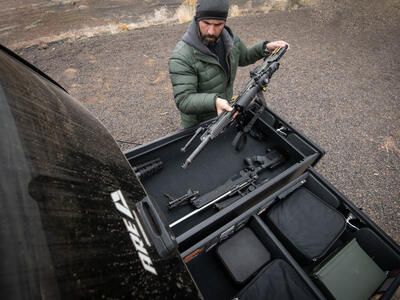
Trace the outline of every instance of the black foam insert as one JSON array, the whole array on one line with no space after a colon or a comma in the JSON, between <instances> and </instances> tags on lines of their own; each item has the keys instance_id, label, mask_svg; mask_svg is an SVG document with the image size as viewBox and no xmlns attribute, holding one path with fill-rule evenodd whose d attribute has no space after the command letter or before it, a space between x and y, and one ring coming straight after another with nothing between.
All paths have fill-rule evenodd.
<instances>
[{"instance_id":1,"label":"black foam insert","mask_svg":"<svg viewBox=\"0 0 400 300\"><path fill-rule=\"evenodd\" d=\"M226 132L210 142L207 146L197 157L186 170L180 167L197 145L198 141L184 153L180 150L188 140L190 136L159 148L141 157L139 163L156 158L161 158L164 166L161 171L142 181L146 191L152 199L156 200L159 207L164 214L169 224L193 211L194 207L189 204L169 210L167 206L169 200L164 196L164 192L174 197L178 197L186 193L189 188L203 195L221 185L245 167L244 158L257 155L265 155L267 149L276 149L285 155L286 161L272 170L266 170L261 173L259 181L268 178L272 178L281 173L295 163L301 160L301 155L284 143L276 133L268 135L263 143L248 136L247 143L241 152L236 151L232 145L232 141L237 131L235 128L229 128ZM204 211L173 228L174 233L179 235L213 214L215 210L211 208Z\"/></svg>"}]
</instances>

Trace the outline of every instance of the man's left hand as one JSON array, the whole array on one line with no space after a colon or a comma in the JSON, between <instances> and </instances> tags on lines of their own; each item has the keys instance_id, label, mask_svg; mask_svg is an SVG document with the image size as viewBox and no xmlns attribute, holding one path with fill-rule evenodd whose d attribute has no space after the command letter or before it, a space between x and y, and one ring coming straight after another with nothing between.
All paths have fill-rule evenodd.
<instances>
[{"instance_id":1,"label":"man's left hand","mask_svg":"<svg viewBox=\"0 0 400 300\"><path fill-rule=\"evenodd\" d=\"M281 48L287 45L289 50L290 46L287 42L280 40L278 41L269 42L266 46L267 49L265 49L269 51L267 52L272 52L277 48Z\"/></svg>"}]
</instances>

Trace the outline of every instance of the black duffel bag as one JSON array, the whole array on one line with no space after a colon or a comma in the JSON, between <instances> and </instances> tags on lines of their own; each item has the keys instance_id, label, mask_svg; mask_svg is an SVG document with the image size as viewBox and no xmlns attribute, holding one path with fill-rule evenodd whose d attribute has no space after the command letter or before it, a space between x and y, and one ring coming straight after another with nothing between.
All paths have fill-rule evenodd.
<instances>
[{"instance_id":1,"label":"black duffel bag","mask_svg":"<svg viewBox=\"0 0 400 300\"><path fill-rule=\"evenodd\" d=\"M317 299L300 276L286 261L280 259L276 259L264 267L250 283L244 287L234 299L245 300L262 300L266 299L271 300L308 300Z\"/></svg>"},{"instance_id":2,"label":"black duffel bag","mask_svg":"<svg viewBox=\"0 0 400 300\"><path fill-rule=\"evenodd\" d=\"M284 238L285 242L309 260L316 261L324 255L345 230L346 222L344 218L339 212L310 191L307 188L301 187L279 202L271 208L267 215L269 220L272 224L279 236Z\"/></svg>"}]
</instances>

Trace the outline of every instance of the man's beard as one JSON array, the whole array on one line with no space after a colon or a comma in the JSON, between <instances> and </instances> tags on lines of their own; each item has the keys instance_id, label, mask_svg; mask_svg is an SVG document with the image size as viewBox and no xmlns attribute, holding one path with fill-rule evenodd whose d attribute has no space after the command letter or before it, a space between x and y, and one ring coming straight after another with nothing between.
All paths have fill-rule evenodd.
<instances>
[{"instance_id":1,"label":"man's beard","mask_svg":"<svg viewBox=\"0 0 400 300\"><path fill-rule=\"evenodd\" d=\"M219 37L211 35L206 35L201 37L202 43L207 46L211 46L214 45L217 41Z\"/></svg>"}]
</instances>

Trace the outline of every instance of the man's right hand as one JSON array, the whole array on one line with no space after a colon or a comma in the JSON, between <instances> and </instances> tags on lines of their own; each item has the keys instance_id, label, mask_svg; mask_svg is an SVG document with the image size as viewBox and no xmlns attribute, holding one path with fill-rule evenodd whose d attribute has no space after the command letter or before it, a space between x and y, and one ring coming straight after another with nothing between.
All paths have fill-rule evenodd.
<instances>
[{"instance_id":1,"label":"man's right hand","mask_svg":"<svg viewBox=\"0 0 400 300\"><path fill-rule=\"evenodd\" d=\"M225 111L232 111L233 108L232 108L227 100L217 97L215 103L217 114L219 115Z\"/></svg>"}]
</instances>

